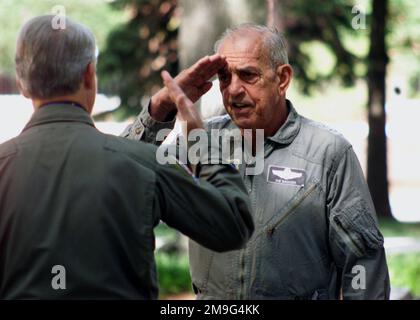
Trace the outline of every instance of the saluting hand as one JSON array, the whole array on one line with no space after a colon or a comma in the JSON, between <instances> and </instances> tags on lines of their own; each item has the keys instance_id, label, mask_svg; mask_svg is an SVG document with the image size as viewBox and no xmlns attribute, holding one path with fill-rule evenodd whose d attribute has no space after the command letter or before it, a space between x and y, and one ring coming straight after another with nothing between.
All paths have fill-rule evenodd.
<instances>
[{"instance_id":1,"label":"saluting hand","mask_svg":"<svg viewBox=\"0 0 420 320\"><path fill-rule=\"evenodd\" d=\"M220 69L224 68L227 62L225 57L218 54L204 57L198 61L192 66L179 73L174 79L176 83L182 90L188 99L194 103L212 87L211 79ZM169 95L167 87L165 87L160 90L151 98L150 113L153 118L160 121L164 121L168 114L177 109Z\"/></svg>"},{"instance_id":2,"label":"saluting hand","mask_svg":"<svg viewBox=\"0 0 420 320\"><path fill-rule=\"evenodd\" d=\"M185 93L167 71L162 71L161 75L168 92L170 98L175 105L178 111L177 116L178 119L187 123L187 135L191 130L199 128L203 128L203 124L200 116L192 101L187 97Z\"/></svg>"}]
</instances>

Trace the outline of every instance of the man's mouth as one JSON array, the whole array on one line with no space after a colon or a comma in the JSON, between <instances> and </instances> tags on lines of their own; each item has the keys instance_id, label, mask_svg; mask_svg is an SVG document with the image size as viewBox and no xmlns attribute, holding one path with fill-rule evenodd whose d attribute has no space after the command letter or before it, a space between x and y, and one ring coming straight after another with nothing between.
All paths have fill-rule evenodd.
<instances>
[{"instance_id":1,"label":"man's mouth","mask_svg":"<svg viewBox=\"0 0 420 320\"><path fill-rule=\"evenodd\" d=\"M231 105L233 108L237 108L239 109L243 108L252 107L252 105L248 103L240 103L232 102Z\"/></svg>"}]
</instances>

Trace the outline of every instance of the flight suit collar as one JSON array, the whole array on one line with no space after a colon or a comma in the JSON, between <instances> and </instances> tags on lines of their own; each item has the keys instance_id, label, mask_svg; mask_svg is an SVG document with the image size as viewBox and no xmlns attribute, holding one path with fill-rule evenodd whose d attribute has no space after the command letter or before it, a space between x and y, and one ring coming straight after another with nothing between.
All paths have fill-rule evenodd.
<instances>
[{"instance_id":1,"label":"flight suit collar","mask_svg":"<svg viewBox=\"0 0 420 320\"><path fill-rule=\"evenodd\" d=\"M39 108L34 112L30 120L26 125L23 131L35 126L51 123L62 122L73 122L84 123L93 127L95 127L92 119L88 112L80 107L73 105L69 103L52 103L47 105L46 105Z\"/></svg>"},{"instance_id":2,"label":"flight suit collar","mask_svg":"<svg viewBox=\"0 0 420 320\"><path fill-rule=\"evenodd\" d=\"M287 106L289 113L287 118L284 123L273 136L266 138L276 143L286 145L290 144L295 138L298 134L301 126L301 118L289 100L286 100Z\"/></svg>"}]
</instances>

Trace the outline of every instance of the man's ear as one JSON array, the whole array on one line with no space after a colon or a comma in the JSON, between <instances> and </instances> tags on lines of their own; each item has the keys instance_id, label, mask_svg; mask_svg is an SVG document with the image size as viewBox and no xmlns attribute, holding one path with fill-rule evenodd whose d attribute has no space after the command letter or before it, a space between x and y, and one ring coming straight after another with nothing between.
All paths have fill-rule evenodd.
<instances>
[{"instance_id":1,"label":"man's ear","mask_svg":"<svg viewBox=\"0 0 420 320\"><path fill-rule=\"evenodd\" d=\"M96 74L95 65L93 62L90 62L87 66L84 73L83 78L83 83L86 89L92 89L95 85L95 78Z\"/></svg>"},{"instance_id":2,"label":"man's ear","mask_svg":"<svg viewBox=\"0 0 420 320\"><path fill-rule=\"evenodd\" d=\"M291 81L293 73L293 71L292 67L288 64L282 64L284 65L279 65L276 70L276 73L280 80L278 87L278 91L279 95L283 96L286 92Z\"/></svg>"},{"instance_id":3,"label":"man's ear","mask_svg":"<svg viewBox=\"0 0 420 320\"><path fill-rule=\"evenodd\" d=\"M23 87L20 80L16 77L16 84L18 88L18 89L22 95L26 98L30 99L30 97L28 93Z\"/></svg>"}]
</instances>

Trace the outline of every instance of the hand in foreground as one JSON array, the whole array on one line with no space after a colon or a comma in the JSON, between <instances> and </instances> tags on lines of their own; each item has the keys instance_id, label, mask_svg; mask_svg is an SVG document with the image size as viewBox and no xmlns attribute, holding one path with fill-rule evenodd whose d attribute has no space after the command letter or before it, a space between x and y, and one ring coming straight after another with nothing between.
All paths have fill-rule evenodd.
<instances>
[{"instance_id":1,"label":"hand in foreground","mask_svg":"<svg viewBox=\"0 0 420 320\"><path fill-rule=\"evenodd\" d=\"M225 67L226 63L225 57L215 53L214 55L205 57L196 62L194 65L189 68L184 70L177 75L174 80L183 92L186 97L194 103L213 86L210 80L221 68ZM167 86L158 91L151 99L150 113L153 118L160 121L164 121L169 113L173 112L177 108L174 103L169 94Z\"/></svg>"},{"instance_id":2,"label":"hand in foreground","mask_svg":"<svg viewBox=\"0 0 420 320\"><path fill-rule=\"evenodd\" d=\"M186 138L191 130L199 128L203 128L203 124L201 118L192 101L187 97L185 93L180 87L177 83L175 79L173 79L167 71L163 71L161 74L163 80L169 96L171 100L175 105L178 111L177 114L178 119L187 123L187 127Z\"/></svg>"}]
</instances>

